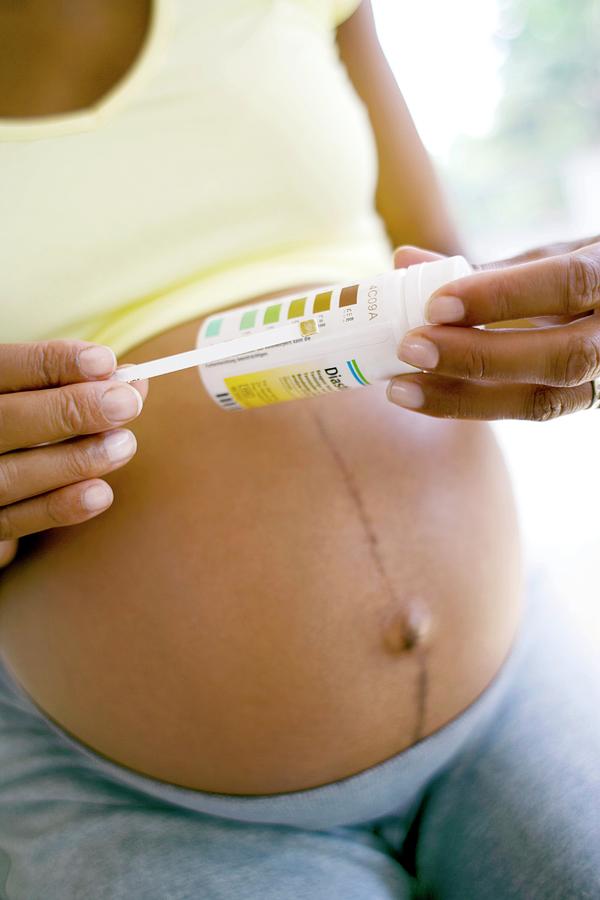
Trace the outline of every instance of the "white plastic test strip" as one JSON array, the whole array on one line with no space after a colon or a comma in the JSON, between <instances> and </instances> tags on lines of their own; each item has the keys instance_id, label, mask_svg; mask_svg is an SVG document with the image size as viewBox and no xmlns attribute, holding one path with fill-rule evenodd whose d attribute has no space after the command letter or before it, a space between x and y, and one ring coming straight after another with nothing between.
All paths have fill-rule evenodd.
<instances>
[{"instance_id":1,"label":"white plastic test strip","mask_svg":"<svg viewBox=\"0 0 600 900\"><path fill-rule=\"evenodd\" d=\"M216 343L212 345L135 365L126 366L116 370L113 378L119 381L130 383L209 363L225 360L255 351L268 348L318 334L319 325L315 318L301 321L269 330L246 335L242 337Z\"/></svg>"}]
</instances>

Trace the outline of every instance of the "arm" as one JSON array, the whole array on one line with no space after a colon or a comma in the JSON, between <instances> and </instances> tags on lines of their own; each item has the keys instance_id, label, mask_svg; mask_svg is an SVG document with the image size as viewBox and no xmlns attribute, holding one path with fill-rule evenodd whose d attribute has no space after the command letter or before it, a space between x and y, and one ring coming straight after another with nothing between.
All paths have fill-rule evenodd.
<instances>
[{"instance_id":1,"label":"arm","mask_svg":"<svg viewBox=\"0 0 600 900\"><path fill-rule=\"evenodd\" d=\"M366 106L369 113L377 147L379 162L379 180L376 197L376 206L394 246L409 244L426 247L444 254L461 253L461 243L447 209L432 163L422 143L394 77L386 61L377 37L370 0L363 0L356 12L338 28L337 39L341 57L356 91Z\"/></svg>"}]
</instances>

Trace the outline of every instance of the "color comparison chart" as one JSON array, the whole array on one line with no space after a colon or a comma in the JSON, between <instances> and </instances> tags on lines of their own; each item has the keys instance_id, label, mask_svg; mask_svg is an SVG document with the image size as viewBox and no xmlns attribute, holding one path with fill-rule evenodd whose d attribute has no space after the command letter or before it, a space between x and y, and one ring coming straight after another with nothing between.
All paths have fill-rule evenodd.
<instances>
[{"instance_id":1,"label":"color comparison chart","mask_svg":"<svg viewBox=\"0 0 600 900\"><path fill-rule=\"evenodd\" d=\"M308 297L288 299L287 303L283 300L263 308L254 308L242 311L239 323L239 330L243 332L251 328L275 324L283 321L326 312L331 310L334 297L338 291L325 291L315 295L312 304L312 309L307 309ZM358 284L342 288L337 306L343 308L354 306L358 301ZM223 317L212 319L208 324L204 336L208 338L219 336L224 319Z\"/></svg>"}]
</instances>

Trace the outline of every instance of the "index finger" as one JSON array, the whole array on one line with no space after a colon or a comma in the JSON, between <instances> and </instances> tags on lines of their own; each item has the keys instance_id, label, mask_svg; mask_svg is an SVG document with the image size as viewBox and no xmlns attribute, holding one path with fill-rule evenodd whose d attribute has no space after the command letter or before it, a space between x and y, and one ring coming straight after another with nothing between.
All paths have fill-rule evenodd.
<instances>
[{"instance_id":1,"label":"index finger","mask_svg":"<svg viewBox=\"0 0 600 900\"><path fill-rule=\"evenodd\" d=\"M110 377L116 368L115 354L110 348L88 342L63 340L52 341L0 344L0 393L5 393L61 386L91 380Z\"/></svg>"},{"instance_id":2,"label":"index finger","mask_svg":"<svg viewBox=\"0 0 600 900\"><path fill-rule=\"evenodd\" d=\"M507 267L482 271L447 284L435 292L428 302L425 312L426 320L433 324L450 324L475 325L552 315L573 317L600 306L600 243L575 252Z\"/></svg>"}]
</instances>

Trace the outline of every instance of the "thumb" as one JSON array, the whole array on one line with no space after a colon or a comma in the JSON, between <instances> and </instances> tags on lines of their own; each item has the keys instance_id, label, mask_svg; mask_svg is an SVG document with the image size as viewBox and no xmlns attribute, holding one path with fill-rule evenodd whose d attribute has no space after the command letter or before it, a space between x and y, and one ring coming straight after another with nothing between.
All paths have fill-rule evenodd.
<instances>
[{"instance_id":1,"label":"thumb","mask_svg":"<svg viewBox=\"0 0 600 900\"><path fill-rule=\"evenodd\" d=\"M0 541L0 569L9 565L13 560L16 554L18 546L18 542L14 539L9 541Z\"/></svg>"},{"instance_id":2,"label":"thumb","mask_svg":"<svg viewBox=\"0 0 600 900\"><path fill-rule=\"evenodd\" d=\"M403 245L395 250L393 257L395 269L404 268L416 264L427 262L432 262L436 260L443 259L443 255L409 245Z\"/></svg>"}]
</instances>

